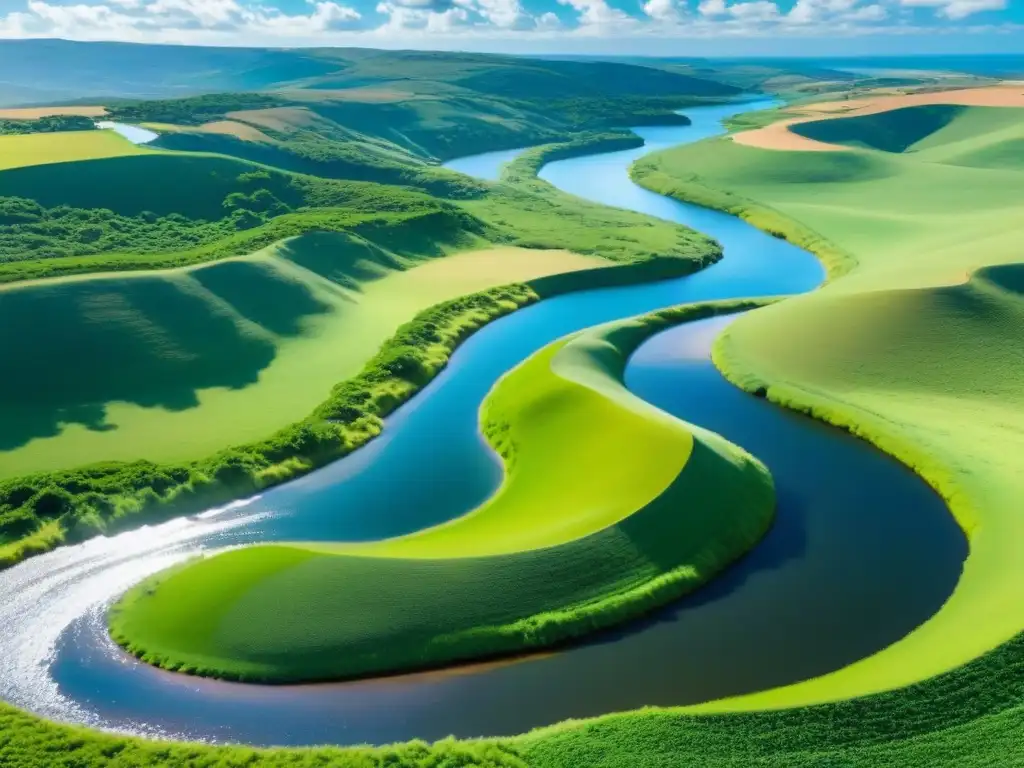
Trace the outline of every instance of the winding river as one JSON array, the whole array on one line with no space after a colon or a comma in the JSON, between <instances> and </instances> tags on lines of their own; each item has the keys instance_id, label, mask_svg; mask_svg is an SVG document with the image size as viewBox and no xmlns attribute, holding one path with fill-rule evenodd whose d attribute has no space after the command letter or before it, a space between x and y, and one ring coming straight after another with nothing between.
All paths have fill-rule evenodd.
<instances>
[{"instance_id":1,"label":"winding river","mask_svg":"<svg viewBox=\"0 0 1024 768\"><path fill-rule=\"evenodd\" d=\"M638 129L648 147L552 163L541 177L572 193L687 224L722 241L727 258L695 276L648 285L571 294L525 308L482 329L457 351L445 373L389 419L384 435L350 457L253 500L199 516L58 550L0 574L0 697L49 718L144 734L254 744L379 743L403 739L510 734L564 719L652 705L684 704L785 684L838 668L896 641L936 611L953 589L966 553L965 540L938 497L912 473L861 441L737 391L709 363L710 341L730 318L718 318L667 330L635 352L627 371L627 385L665 410L721 433L765 460L776 480L779 498L778 522L755 550L711 585L645 620L559 652L516 661L342 684L264 687L210 681L162 672L128 658L106 637L104 610L121 591L149 573L203 550L276 540L365 540L401 534L462 515L488 497L500 483L501 467L478 433L476 408L499 376L551 340L597 323L695 300L802 292L818 286L824 274L812 255L728 216L688 206L640 189L627 180L628 165L644 152L717 134L724 116L766 106L758 102L688 110L693 126ZM462 158L449 167L492 178L514 152Z\"/></svg>"}]
</instances>

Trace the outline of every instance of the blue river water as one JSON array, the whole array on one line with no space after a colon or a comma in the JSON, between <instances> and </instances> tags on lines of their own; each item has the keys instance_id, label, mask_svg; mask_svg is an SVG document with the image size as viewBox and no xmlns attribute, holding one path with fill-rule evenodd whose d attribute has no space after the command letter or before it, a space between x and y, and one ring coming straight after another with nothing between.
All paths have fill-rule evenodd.
<instances>
[{"instance_id":1,"label":"blue river water","mask_svg":"<svg viewBox=\"0 0 1024 768\"><path fill-rule=\"evenodd\" d=\"M727 384L709 363L710 343L729 317L689 324L657 335L634 353L626 382L639 395L676 415L721 433L767 462L780 494L777 522L762 544L712 584L648 618L574 647L519 660L340 684L271 687L234 684L165 673L128 658L105 632L105 610L118 593L148 574L198 552L256 542L290 540L368 540L407 533L466 513L487 498L501 482L501 466L478 432L478 405L499 377L538 348L583 327L686 302L740 296L789 294L814 289L824 276L813 256L729 216L679 203L643 190L628 181L628 164L648 151L715 135L728 114L764 107L765 101L690 109L693 126L637 129L648 143L645 148L551 163L540 176L568 192L686 224L717 238L725 246L725 259L696 275L657 283L567 295L533 305L487 326L460 347L445 372L389 420L384 435L351 456L245 504L49 553L0 575L0 697L51 718L137 733L261 745L381 743L407 739L510 734L561 720L651 705L687 704L784 684L839 668L895 642L937 610L955 586L967 545L939 498L906 468L849 436L746 395ZM455 161L448 166L488 179L513 155L504 151Z\"/></svg>"}]
</instances>

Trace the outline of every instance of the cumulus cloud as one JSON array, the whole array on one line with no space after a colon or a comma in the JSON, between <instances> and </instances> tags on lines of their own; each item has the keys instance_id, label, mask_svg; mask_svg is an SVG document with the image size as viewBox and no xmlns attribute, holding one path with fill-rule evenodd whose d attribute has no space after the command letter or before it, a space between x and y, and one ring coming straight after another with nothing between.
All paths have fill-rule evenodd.
<instances>
[{"instance_id":1,"label":"cumulus cloud","mask_svg":"<svg viewBox=\"0 0 1024 768\"><path fill-rule=\"evenodd\" d=\"M157 40L206 39L216 35L272 37L283 35L306 36L349 28L362 17L355 9L330 0L310 0L308 13L287 14L268 7L243 5L237 0L114 0L104 3L61 5L41 0L28 0L25 11L13 12L0 19L0 37L50 36L83 39Z\"/></svg>"},{"instance_id":2,"label":"cumulus cloud","mask_svg":"<svg viewBox=\"0 0 1024 768\"><path fill-rule=\"evenodd\" d=\"M718 36L765 37L775 35L809 37L859 34L869 32L908 34L943 30L974 30L956 23L979 12L1004 10L1011 0L796 0L793 4L770 0L639 0L628 8L622 0L555 0L564 9L556 12L525 6L526 0L373 0L365 17L351 4L357 0L307 0L304 8L286 13L275 7L279 0L13 0L25 5L0 17L0 37L51 37L162 42L327 45L402 41L405 45L426 35L454 40L468 36L505 37L528 34L631 39L640 37L711 38ZM931 9L937 19L926 25L903 18L897 23L883 24L893 8Z\"/></svg>"},{"instance_id":3,"label":"cumulus cloud","mask_svg":"<svg viewBox=\"0 0 1024 768\"><path fill-rule=\"evenodd\" d=\"M577 22L582 27L609 27L618 26L621 32L621 25L630 25L636 20L632 16L619 9L611 7L605 0L558 0L559 4L573 8L578 13Z\"/></svg>"},{"instance_id":4,"label":"cumulus cloud","mask_svg":"<svg viewBox=\"0 0 1024 768\"><path fill-rule=\"evenodd\" d=\"M900 0L900 4L905 7L934 8L939 16L952 20L961 20L977 13L988 11L998 11L1005 10L1009 4L1009 0Z\"/></svg>"},{"instance_id":5,"label":"cumulus cloud","mask_svg":"<svg viewBox=\"0 0 1024 768\"><path fill-rule=\"evenodd\" d=\"M787 20L799 24L810 24L820 22L871 22L887 19L888 13L884 7L878 3L862 4L861 0L797 0L797 2L786 16Z\"/></svg>"},{"instance_id":6,"label":"cumulus cloud","mask_svg":"<svg viewBox=\"0 0 1024 768\"><path fill-rule=\"evenodd\" d=\"M725 0L702 0L698 6L698 13L706 17L715 17L727 15L727 6Z\"/></svg>"},{"instance_id":7,"label":"cumulus cloud","mask_svg":"<svg viewBox=\"0 0 1024 768\"><path fill-rule=\"evenodd\" d=\"M558 28L558 17L550 12L536 17L526 12L519 0L381 0L376 7L377 12L388 17L388 21L374 32L384 34L397 30L420 30L437 33L451 33L460 29L487 30L503 32Z\"/></svg>"},{"instance_id":8,"label":"cumulus cloud","mask_svg":"<svg viewBox=\"0 0 1024 768\"><path fill-rule=\"evenodd\" d=\"M685 16L685 6L680 6L677 0L648 0L642 5L642 9L647 16L656 21L667 22L678 22Z\"/></svg>"},{"instance_id":9,"label":"cumulus cloud","mask_svg":"<svg viewBox=\"0 0 1024 768\"><path fill-rule=\"evenodd\" d=\"M483 19L498 29L527 29L537 25L537 20L525 12L519 0L476 0L475 9Z\"/></svg>"},{"instance_id":10,"label":"cumulus cloud","mask_svg":"<svg viewBox=\"0 0 1024 768\"><path fill-rule=\"evenodd\" d=\"M743 21L767 21L779 18L781 13L776 3L769 0L749 0L730 4L723 0L702 0L698 6L698 13L705 18L728 18Z\"/></svg>"}]
</instances>

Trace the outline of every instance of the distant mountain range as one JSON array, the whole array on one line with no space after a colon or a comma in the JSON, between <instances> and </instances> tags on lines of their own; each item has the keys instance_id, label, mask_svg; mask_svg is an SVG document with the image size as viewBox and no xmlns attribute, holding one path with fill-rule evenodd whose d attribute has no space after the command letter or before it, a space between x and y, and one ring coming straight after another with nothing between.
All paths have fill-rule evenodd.
<instances>
[{"instance_id":1,"label":"distant mountain range","mask_svg":"<svg viewBox=\"0 0 1024 768\"><path fill-rule=\"evenodd\" d=\"M455 90L516 98L542 98L548 93L561 98L639 96L728 96L739 92L733 85L662 68L612 61L547 60L479 54L353 49L303 49L297 50L92 43L57 40L0 40L0 106L75 101L178 97L205 93L294 89L400 88L403 93L450 93Z\"/></svg>"}]
</instances>

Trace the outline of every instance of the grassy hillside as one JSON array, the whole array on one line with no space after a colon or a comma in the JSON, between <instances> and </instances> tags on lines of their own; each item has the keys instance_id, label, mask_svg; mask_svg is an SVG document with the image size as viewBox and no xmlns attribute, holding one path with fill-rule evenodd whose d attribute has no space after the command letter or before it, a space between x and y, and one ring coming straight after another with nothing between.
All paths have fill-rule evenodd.
<instances>
[{"instance_id":1,"label":"grassy hillside","mask_svg":"<svg viewBox=\"0 0 1024 768\"><path fill-rule=\"evenodd\" d=\"M162 97L224 90L257 90L279 83L319 75L335 70L338 66L329 61L319 61L305 52L244 48L139 45L122 43L87 43L64 40L7 40L0 43L0 68L5 74L5 87L0 90L0 99L9 104L55 102L95 97Z\"/></svg>"},{"instance_id":2,"label":"grassy hillside","mask_svg":"<svg viewBox=\"0 0 1024 768\"><path fill-rule=\"evenodd\" d=\"M290 239L254 255L194 268L55 281L0 291L0 322L27 332L3 336L0 353L21 375L0 382L0 417L6 426L0 441L0 478L70 467L102 460L185 461L265 436L305 417L326 397L335 383L353 376L402 323L431 305L498 285L602 265L602 261L558 252L517 252L511 248L479 251L430 262L402 257L351 235L319 234ZM80 373L73 378L61 375L69 366Z\"/></svg>"},{"instance_id":3,"label":"grassy hillside","mask_svg":"<svg viewBox=\"0 0 1024 768\"><path fill-rule=\"evenodd\" d=\"M1007 661L992 649L1018 638L1024 623L1019 607L1024 583L1015 553L1024 537L1017 501L1024 488L1013 459L1021 450L1023 390L1017 373L1024 351L1018 331L1024 309L1019 246L1024 209L1024 175L1011 167L985 168L940 162L957 156L956 146L977 146L1024 126L1024 110L948 112L940 121L930 109L914 124L908 115L891 113L889 120L837 119L829 130L856 145L907 146L903 154L871 150L797 153L755 149L720 140L663 153L638 164L634 174L643 184L725 209L830 255L847 254L847 274L820 291L764 309L735 323L717 343L715 361L739 386L857 433L916 469L943 495L970 539L970 554L954 595L930 621L891 647L844 670L794 686L699 707L694 712L714 712L794 706L851 697L911 684L972 662L984 669ZM1004 706L1020 706L1012 673L1003 665L991 687ZM895 706L922 708L914 688L891 695ZM966 732L987 739L989 724L965 724ZM992 722L993 738L1002 738L1008 719ZM945 705L931 697L936 719L947 717ZM966 707L985 709L987 691ZM902 136L891 144L878 136Z\"/></svg>"},{"instance_id":4,"label":"grassy hillside","mask_svg":"<svg viewBox=\"0 0 1024 768\"><path fill-rule=\"evenodd\" d=\"M497 494L478 509L450 523L396 539L365 545L272 545L251 547L194 562L156 576L133 589L111 612L112 634L118 642L146 660L166 668L221 677L281 682L358 676L552 644L634 616L697 587L759 540L771 520L774 500L769 473L742 450L660 412L629 393L620 381L629 352L647 336L671 323L720 311L715 307L695 307L599 328L549 345L505 376L486 399L481 412L482 430L506 462L506 478Z\"/></svg>"},{"instance_id":5,"label":"grassy hillside","mask_svg":"<svg viewBox=\"0 0 1024 768\"><path fill-rule=\"evenodd\" d=\"M454 346L478 325L537 298L568 290L683 275L718 258L719 248L709 239L667 222L588 204L531 182L491 186L449 174L478 199L447 201L405 188L290 174L224 157L150 153L131 158L26 168L0 175L0 189L42 198L51 208L24 197L0 197L0 246L7 246L0 279L7 280L4 320L27 331L7 339L3 350L31 374L5 384L5 415L16 428L5 435L0 457L1 560L8 564L74 536L127 525L130 520L187 513L298 475L354 449L379 432L381 419L439 372ZM398 325L433 303L511 281L510 290L444 303L390 340ZM84 387L54 373L69 357L89 368ZM471 259L411 267L456 251L483 250ZM407 354L407 337L423 332L430 343ZM70 207L87 203L93 186L106 209ZM153 177L184 180L138 191ZM149 273L86 276L98 270ZM565 249L602 258L590 259L550 249ZM531 253L487 246L529 246ZM240 255L245 257L197 268L193 266ZM122 462L73 469L92 461Z\"/></svg>"},{"instance_id":6,"label":"grassy hillside","mask_svg":"<svg viewBox=\"0 0 1024 768\"><path fill-rule=\"evenodd\" d=\"M365 98L386 99L389 92L436 93L447 88L469 93L502 94L512 98L543 98L555 95L724 95L737 92L729 85L695 76L653 70L649 81L637 86L636 70L652 68L619 62L550 61L489 54L419 51L389 51L353 48L328 48L295 50L72 42L63 40L11 40L0 43L0 66L10 84L0 90L0 102L15 104L99 97L164 98L216 92L277 90L301 87L322 90L362 90Z\"/></svg>"},{"instance_id":7,"label":"grassy hillside","mask_svg":"<svg viewBox=\"0 0 1024 768\"><path fill-rule=\"evenodd\" d=\"M1020 168L1022 163L1020 151L1024 141L1024 122L1020 118L1018 109L996 107L973 107L950 105L930 105L909 107L868 115L835 120L825 120L795 124L789 129L800 135L823 142L895 153L913 152L919 155L918 159L955 165L986 168Z\"/></svg>"},{"instance_id":8,"label":"grassy hillside","mask_svg":"<svg viewBox=\"0 0 1024 768\"><path fill-rule=\"evenodd\" d=\"M929 105L911 107L844 119L816 121L792 125L790 130L802 136L827 143L846 145L897 153L905 152L915 144L952 123L966 107L952 105Z\"/></svg>"},{"instance_id":9,"label":"grassy hillside","mask_svg":"<svg viewBox=\"0 0 1024 768\"><path fill-rule=\"evenodd\" d=\"M437 255L459 244L470 245L487 230L487 225L440 199L408 189L356 181L344 182L294 174L228 157L146 152L134 156L29 166L0 172L0 282L96 271L119 271L182 266L251 252L279 240L312 230L350 231L377 240L387 230L388 248L404 255ZM485 187L452 173L452 187L479 195ZM164 184L152 184L154 178L166 180Z\"/></svg>"},{"instance_id":10,"label":"grassy hillside","mask_svg":"<svg viewBox=\"0 0 1024 768\"><path fill-rule=\"evenodd\" d=\"M40 133L0 135L0 171L44 164L57 164L72 161L138 155L145 151L111 131L76 131L64 133Z\"/></svg>"}]
</instances>

